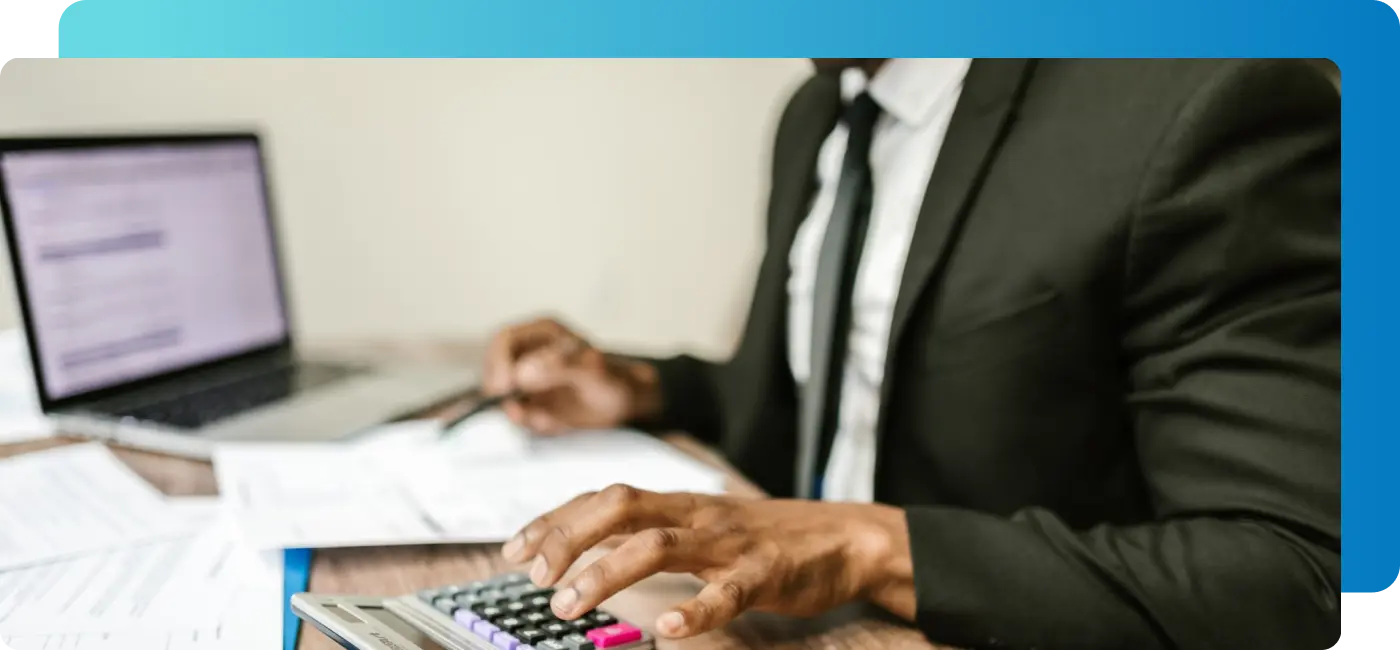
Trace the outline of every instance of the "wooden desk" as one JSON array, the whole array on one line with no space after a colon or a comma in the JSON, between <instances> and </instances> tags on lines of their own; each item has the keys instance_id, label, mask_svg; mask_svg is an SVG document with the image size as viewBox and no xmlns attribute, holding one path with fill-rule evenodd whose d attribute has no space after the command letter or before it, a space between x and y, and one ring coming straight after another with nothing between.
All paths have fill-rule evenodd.
<instances>
[{"instance_id":1,"label":"wooden desk","mask_svg":"<svg viewBox=\"0 0 1400 650\"><path fill-rule=\"evenodd\" d=\"M422 546L319 550L315 553L309 590L322 593L394 595L445 584L465 582L518 568L503 561L496 545L435 545ZM659 649L799 648L826 649L931 648L919 632L907 626L873 617L869 608L853 606L834 611L818 619L800 620L754 613L745 615L724 629L680 642L661 641ZM214 495L217 491L211 464L115 447L115 453L145 479L168 495ZM667 608L697 593L699 582L687 576L667 575L651 578L607 602L605 607L646 628ZM730 490L748 495L760 492L702 446L680 436L667 438L698 458L724 468L731 475ZM67 439L51 439L0 446L0 458L75 442ZM340 647L313 629L303 625L299 650L334 650ZM451 358L471 358L457 350Z\"/></svg>"}]
</instances>

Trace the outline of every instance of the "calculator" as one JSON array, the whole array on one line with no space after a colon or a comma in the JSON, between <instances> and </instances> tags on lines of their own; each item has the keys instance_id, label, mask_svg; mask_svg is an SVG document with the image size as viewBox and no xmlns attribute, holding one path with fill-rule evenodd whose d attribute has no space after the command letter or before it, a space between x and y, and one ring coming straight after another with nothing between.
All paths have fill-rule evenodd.
<instances>
[{"instance_id":1,"label":"calculator","mask_svg":"<svg viewBox=\"0 0 1400 650\"><path fill-rule=\"evenodd\" d=\"M487 580L433 588L398 597L332 596L303 593L293 595L290 605L295 614L349 650L652 650L653 638L639 627L597 608L570 622L554 617L549 605L554 589L535 586L524 573L510 573Z\"/></svg>"}]
</instances>

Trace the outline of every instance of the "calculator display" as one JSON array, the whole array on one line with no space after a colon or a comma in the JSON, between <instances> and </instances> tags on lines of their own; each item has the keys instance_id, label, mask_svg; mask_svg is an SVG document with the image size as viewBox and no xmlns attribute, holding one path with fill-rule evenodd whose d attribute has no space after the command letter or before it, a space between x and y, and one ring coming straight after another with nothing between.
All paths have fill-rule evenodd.
<instances>
[{"instance_id":1,"label":"calculator display","mask_svg":"<svg viewBox=\"0 0 1400 650\"><path fill-rule=\"evenodd\" d=\"M399 634L422 650L446 650L421 631L411 625L392 612L383 608L366 606L357 606L361 612Z\"/></svg>"}]
</instances>

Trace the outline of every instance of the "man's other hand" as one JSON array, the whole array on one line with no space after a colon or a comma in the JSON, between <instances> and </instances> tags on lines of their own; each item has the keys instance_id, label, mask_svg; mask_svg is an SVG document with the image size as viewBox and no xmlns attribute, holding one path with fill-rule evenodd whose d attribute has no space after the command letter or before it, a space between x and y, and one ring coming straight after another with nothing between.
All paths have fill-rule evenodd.
<instances>
[{"instance_id":1,"label":"man's other hand","mask_svg":"<svg viewBox=\"0 0 1400 650\"><path fill-rule=\"evenodd\" d=\"M494 337L487 351L483 382L484 391L492 395L520 392L522 397L504 402L503 411L513 422L540 433L553 434L573 429L611 428L655 416L660 407L655 368L643 362L631 361L605 354L567 327L554 320L544 319L505 328Z\"/></svg>"},{"instance_id":2,"label":"man's other hand","mask_svg":"<svg viewBox=\"0 0 1400 650\"><path fill-rule=\"evenodd\" d=\"M693 636L722 626L746 609L809 617L853 600L871 600L910 620L914 614L912 567L904 512L889 506L725 497L680 493L653 493L617 484L599 492L584 494L531 522L502 549L507 559L519 563L534 560L529 570L532 581L541 586L554 586L586 550L615 535L630 535L622 544L584 569L565 584L559 584L551 606L557 617L571 621L635 582L659 572L692 573L708 583L697 596L659 617L655 626L660 635L672 638Z\"/></svg>"}]
</instances>

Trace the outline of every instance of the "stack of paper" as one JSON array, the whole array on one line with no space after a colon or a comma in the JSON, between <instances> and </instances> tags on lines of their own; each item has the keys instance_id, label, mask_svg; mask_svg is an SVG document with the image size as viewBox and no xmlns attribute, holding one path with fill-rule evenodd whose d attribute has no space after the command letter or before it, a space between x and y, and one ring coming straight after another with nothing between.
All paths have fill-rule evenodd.
<instances>
[{"instance_id":1,"label":"stack of paper","mask_svg":"<svg viewBox=\"0 0 1400 650\"><path fill-rule=\"evenodd\" d=\"M307 548L459 542L501 542L535 517L581 493L619 482L654 491L722 492L724 475L685 456L664 443L637 432L605 431L579 433L552 439L533 439L496 413L476 417L449 439L396 443L381 440L357 445L228 445L215 451L214 462L219 485L231 516L249 543L258 548Z\"/></svg>"},{"instance_id":2,"label":"stack of paper","mask_svg":"<svg viewBox=\"0 0 1400 650\"><path fill-rule=\"evenodd\" d=\"M237 444L216 449L214 463L222 497L190 500L166 499L98 443L67 446L0 460L0 648L102 650L239 650L276 647L282 637L284 611L282 549L504 540L535 517L581 493L619 482L654 491L721 492L725 476L647 435L624 431L596 431L540 440L512 425L498 413L471 419L445 439L434 422L393 424L347 444Z\"/></svg>"},{"instance_id":3,"label":"stack of paper","mask_svg":"<svg viewBox=\"0 0 1400 650\"><path fill-rule=\"evenodd\" d=\"M57 648L87 650L141 650L152 648L228 649L271 648L280 644L282 600L280 553L259 554L243 544L215 499L164 499L102 446L92 443L34 453L0 461L0 576L0 642L16 650Z\"/></svg>"}]
</instances>

